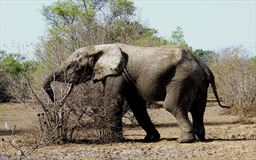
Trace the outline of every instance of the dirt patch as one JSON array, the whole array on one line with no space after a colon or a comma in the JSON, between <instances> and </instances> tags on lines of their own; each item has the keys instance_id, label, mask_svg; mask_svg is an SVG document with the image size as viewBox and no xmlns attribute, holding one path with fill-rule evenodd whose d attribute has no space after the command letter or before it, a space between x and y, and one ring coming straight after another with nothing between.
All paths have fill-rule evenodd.
<instances>
[{"instance_id":1,"label":"dirt patch","mask_svg":"<svg viewBox=\"0 0 256 160\"><path fill-rule=\"evenodd\" d=\"M256 120L251 118L251 124L241 124L237 116L225 115L220 114L221 109L218 107L210 107L206 109L205 118L206 134L207 142L197 142L189 144L180 144L175 141L179 135L179 130L176 122L172 115L163 109L159 109L149 110L150 115L161 135L161 139L159 142L151 143L142 143L145 133L139 126L131 127L128 122L125 121L127 125L124 129L124 134L127 139L127 141L123 143L101 144L74 144L56 145L44 147L37 150L25 159L46 159L63 159L67 160L76 159L193 159L205 159L209 160L224 159L235 159L239 160L244 159L256 159ZM0 127L0 138L7 138L9 135L4 126L5 122L11 125L15 125L20 132L15 135L17 140L28 133L26 130L33 128L33 123L25 123L29 120L23 120L35 116L31 112L26 109L20 109L19 105L10 104L6 106L0 105L0 116L1 120ZM8 155L1 144L0 147L0 159L9 159ZM15 155L20 153L16 151L10 151Z\"/></svg>"}]
</instances>

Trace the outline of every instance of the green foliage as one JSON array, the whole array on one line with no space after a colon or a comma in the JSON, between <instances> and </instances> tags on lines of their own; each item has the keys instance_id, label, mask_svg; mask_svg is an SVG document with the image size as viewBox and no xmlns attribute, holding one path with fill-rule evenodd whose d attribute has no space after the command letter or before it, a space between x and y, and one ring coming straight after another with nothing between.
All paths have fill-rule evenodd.
<instances>
[{"instance_id":1,"label":"green foliage","mask_svg":"<svg viewBox=\"0 0 256 160\"><path fill-rule=\"evenodd\" d=\"M76 5L70 1L65 1L67 2L59 2L54 5L50 7L49 8L58 15L61 16L66 17L74 15L78 13L78 9Z\"/></svg>"},{"instance_id":2,"label":"green foliage","mask_svg":"<svg viewBox=\"0 0 256 160\"><path fill-rule=\"evenodd\" d=\"M198 57L203 57L208 55L210 51L206 51L202 49L197 49L192 53Z\"/></svg>"},{"instance_id":3,"label":"green foliage","mask_svg":"<svg viewBox=\"0 0 256 160\"><path fill-rule=\"evenodd\" d=\"M250 57L250 62L254 65L256 65L256 56L251 58Z\"/></svg>"},{"instance_id":4,"label":"green foliage","mask_svg":"<svg viewBox=\"0 0 256 160\"><path fill-rule=\"evenodd\" d=\"M168 41L164 39L157 36L157 30L149 28L144 28L143 32L142 33L139 38L135 41L135 44L141 46L157 46L164 45L168 44Z\"/></svg>"},{"instance_id":5,"label":"green foliage","mask_svg":"<svg viewBox=\"0 0 256 160\"><path fill-rule=\"evenodd\" d=\"M13 53L9 54L4 51L0 51L0 70L2 70L9 74L13 76L17 76L21 73L29 70L29 72L31 72L31 68L35 68L36 64L35 62L27 60L24 59L26 58L21 55L16 53Z\"/></svg>"},{"instance_id":6,"label":"green foliage","mask_svg":"<svg viewBox=\"0 0 256 160\"><path fill-rule=\"evenodd\" d=\"M11 73L9 74L15 75L22 71L22 68L20 63L12 57L11 56L7 56L9 57L4 58L0 65L2 66L0 67L5 69L7 73Z\"/></svg>"},{"instance_id":7,"label":"green foliage","mask_svg":"<svg viewBox=\"0 0 256 160\"><path fill-rule=\"evenodd\" d=\"M16 75L20 73L23 70L21 61L25 58L18 54L8 54L4 51L0 51L1 55L0 56L0 68L6 72L12 75Z\"/></svg>"},{"instance_id":8,"label":"green foliage","mask_svg":"<svg viewBox=\"0 0 256 160\"><path fill-rule=\"evenodd\" d=\"M52 25L58 25L62 24L63 25L70 24L74 23L77 19L77 14L78 16L79 12L78 8L76 4L70 0L66 0L62 2L61 1L57 2L50 6L44 6L43 9L42 13L45 17L47 22Z\"/></svg>"},{"instance_id":9,"label":"green foliage","mask_svg":"<svg viewBox=\"0 0 256 160\"><path fill-rule=\"evenodd\" d=\"M135 8L134 3L132 1L128 0L109 0L108 2L110 5L110 10L112 13L112 18L109 20L111 21L116 17L120 16L120 17L124 18L125 16L129 16L134 14Z\"/></svg>"},{"instance_id":10,"label":"green foliage","mask_svg":"<svg viewBox=\"0 0 256 160\"><path fill-rule=\"evenodd\" d=\"M49 6L44 6L42 13L44 16L46 20L51 26L68 25L76 23L81 19L81 17L85 18L91 21L100 21L104 23L110 24L114 22L119 19L127 20L128 17L134 14L135 8L134 4L132 1L128 0L79 0L75 1L69 0L62 0L64 1L59 1Z\"/></svg>"},{"instance_id":11,"label":"green foliage","mask_svg":"<svg viewBox=\"0 0 256 160\"><path fill-rule=\"evenodd\" d=\"M171 36L171 40L168 42L171 44L184 46L188 46L185 40L184 41L184 36L183 31L181 27L177 27L176 30L173 31Z\"/></svg>"},{"instance_id":12,"label":"green foliage","mask_svg":"<svg viewBox=\"0 0 256 160\"><path fill-rule=\"evenodd\" d=\"M210 64L211 63L213 58L215 55L215 53L213 51L200 49L197 49L193 51L193 54L199 58L204 62L207 64Z\"/></svg>"}]
</instances>

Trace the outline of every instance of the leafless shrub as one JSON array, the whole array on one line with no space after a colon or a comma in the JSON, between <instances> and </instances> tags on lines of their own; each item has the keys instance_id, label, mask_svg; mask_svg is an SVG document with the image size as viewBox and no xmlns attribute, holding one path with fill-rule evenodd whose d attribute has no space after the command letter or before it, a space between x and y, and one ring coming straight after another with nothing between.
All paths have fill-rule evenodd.
<instances>
[{"instance_id":1,"label":"leafless shrub","mask_svg":"<svg viewBox=\"0 0 256 160\"><path fill-rule=\"evenodd\" d=\"M110 126L108 122L106 109L111 106L113 102L104 100L103 91L103 87L101 83L95 84L89 83L87 84L82 84L74 88L74 90L71 94L66 100L65 107L70 109L70 117L67 123L67 132L69 136L67 140L89 140L94 141L107 142L109 138L110 134L109 132Z\"/></svg>"},{"instance_id":2,"label":"leafless shrub","mask_svg":"<svg viewBox=\"0 0 256 160\"><path fill-rule=\"evenodd\" d=\"M221 51L222 58L216 58L212 65L212 68L219 86L218 87L221 96L225 103L231 104L233 107L233 112L238 113L242 117L251 116L255 116L256 114L256 65L250 62L250 58L245 56L247 52L244 48L240 47L230 47Z\"/></svg>"},{"instance_id":3,"label":"leafless shrub","mask_svg":"<svg viewBox=\"0 0 256 160\"><path fill-rule=\"evenodd\" d=\"M37 108L35 109L29 108L37 114L38 126L38 137L40 136L43 140L44 144L55 143L60 144L72 141L90 140L89 141L105 143L112 139L112 134L110 131L110 120L108 120L108 108L112 108L113 102L111 96L103 96L103 85L100 83L92 84L94 83L81 84L75 87L73 91L68 95L69 89L68 84L66 84L55 82L52 85L57 99L55 103L51 103L39 84L42 82L35 82L39 79L33 75L25 74L17 79L10 77L9 81L12 84L9 88L10 92L19 102L24 104L24 106L28 107L27 103Z\"/></svg>"}]
</instances>

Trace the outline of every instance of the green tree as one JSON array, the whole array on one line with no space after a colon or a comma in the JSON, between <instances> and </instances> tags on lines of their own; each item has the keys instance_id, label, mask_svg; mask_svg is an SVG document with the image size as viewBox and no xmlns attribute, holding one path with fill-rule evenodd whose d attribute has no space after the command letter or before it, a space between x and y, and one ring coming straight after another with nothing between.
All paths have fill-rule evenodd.
<instances>
[{"instance_id":1,"label":"green tree","mask_svg":"<svg viewBox=\"0 0 256 160\"><path fill-rule=\"evenodd\" d=\"M199 49L195 49L193 52L193 54L199 58L204 62L207 64L211 64L213 58L216 54L215 52L208 50Z\"/></svg>"},{"instance_id":2,"label":"green tree","mask_svg":"<svg viewBox=\"0 0 256 160\"><path fill-rule=\"evenodd\" d=\"M27 60L26 61L25 57L19 54L15 53L6 53L5 51L1 50L0 51L0 70L3 72L12 76L19 76L20 73L28 71L30 72L34 70L36 67L37 63L33 61Z\"/></svg>"},{"instance_id":3,"label":"green tree","mask_svg":"<svg viewBox=\"0 0 256 160\"><path fill-rule=\"evenodd\" d=\"M133 15L134 15L135 9L134 3L132 1L128 0L109 0L108 2L110 7L109 8L110 14L109 18L110 17L107 21L108 25L109 24L113 23L116 19L119 19L128 20L129 17Z\"/></svg>"},{"instance_id":4,"label":"green tree","mask_svg":"<svg viewBox=\"0 0 256 160\"><path fill-rule=\"evenodd\" d=\"M0 66L1 70L2 70L8 73L8 74L15 75L19 74L22 70L22 60L24 60L24 57L18 54L8 54L4 51L0 51Z\"/></svg>"},{"instance_id":5,"label":"green tree","mask_svg":"<svg viewBox=\"0 0 256 160\"><path fill-rule=\"evenodd\" d=\"M173 31L171 35L171 38L169 42L171 44L177 45L188 46L185 40L184 39L183 29L181 27L177 27L176 30Z\"/></svg>"},{"instance_id":6,"label":"green tree","mask_svg":"<svg viewBox=\"0 0 256 160\"><path fill-rule=\"evenodd\" d=\"M74 22L78 20L77 17L79 13L78 7L77 7L75 3L74 3L70 0L66 0L66 1L54 3L53 5L49 6L44 6L42 13L48 23L53 26L69 25L74 23Z\"/></svg>"},{"instance_id":7,"label":"green tree","mask_svg":"<svg viewBox=\"0 0 256 160\"><path fill-rule=\"evenodd\" d=\"M41 54L40 58L44 57L44 60L50 61L54 60L53 64L59 64L67 55L66 53L70 53L80 47L91 45L106 43L112 43L116 42L141 45L146 46L151 46L160 45L167 42L158 37L155 30L145 27L139 22L134 20L135 12L135 7L133 2L129 0L61 0L49 6L44 6L42 13L44 15L45 19L49 25L49 32L47 36L45 36L43 41L37 52L37 56Z\"/></svg>"},{"instance_id":8,"label":"green tree","mask_svg":"<svg viewBox=\"0 0 256 160\"><path fill-rule=\"evenodd\" d=\"M112 24L117 20L123 19L121 20L128 20L130 16L134 15L135 11L135 7L133 2L129 0L62 0L64 1L59 1L49 6L44 6L43 9L42 13L46 20L51 26L55 26L70 25L79 22L80 19L81 21L81 17L89 19L92 21L97 22L108 24Z\"/></svg>"}]
</instances>

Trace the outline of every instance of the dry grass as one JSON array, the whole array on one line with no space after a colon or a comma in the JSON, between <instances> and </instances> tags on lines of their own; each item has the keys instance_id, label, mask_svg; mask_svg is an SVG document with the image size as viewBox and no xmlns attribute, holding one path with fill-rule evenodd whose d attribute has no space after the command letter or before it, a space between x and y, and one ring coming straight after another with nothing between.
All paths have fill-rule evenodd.
<instances>
[{"instance_id":1,"label":"dry grass","mask_svg":"<svg viewBox=\"0 0 256 160\"><path fill-rule=\"evenodd\" d=\"M58 159L62 158L67 159L104 159L104 157L109 159L113 158L120 159L166 159L170 158L183 159L189 155L193 157L192 159L212 159L215 157L224 159L241 157L239 159L249 159L256 149L254 144L256 139L255 130L256 119L251 119L253 124L246 125L241 123L238 116L233 115L224 115L218 114L223 110L216 106L215 106L206 108L205 119L207 143L201 143L197 142L192 144L178 144L176 141L179 135L179 130L175 118L168 112L163 109L150 109L148 110L153 122L154 122L161 135L161 141L153 143L141 143L146 133L138 126L132 126L124 119L125 124L124 131L125 138L130 139L125 143L101 144L92 144L87 141L80 141L81 144L73 143L62 145L52 145L41 148L32 153L28 158L33 159ZM29 150L34 138L31 131L34 127L28 119L31 118L38 118L30 110L23 107L23 105L10 103L11 104L0 104L0 116L2 117L11 124L22 130L22 132L17 132L12 136L15 143L21 146L27 145L27 152ZM7 151L3 146L3 142L0 145L0 153L8 154L9 158L17 157L21 153L11 147L7 147ZM10 132L5 132L6 130L2 124L3 120L1 118L0 133L0 138L7 139L11 137ZM85 136L84 132L80 132L79 135ZM22 150L26 150L24 146ZM32 141L28 142L29 138Z\"/></svg>"},{"instance_id":2,"label":"dry grass","mask_svg":"<svg viewBox=\"0 0 256 160\"><path fill-rule=\"evenodd\" d=\"M18 103L3 103L1 104L0 105L0 117L1 117L0 121L1 127L1 131L6 130L5 123L7 123L8 127L8 128L13 129L15 126L16 130L24 131L25 130L32 129L37 125L39 125L36 122L37 118L35 112L33 112L29 109Z\"/></svg>"}]
</instances>

